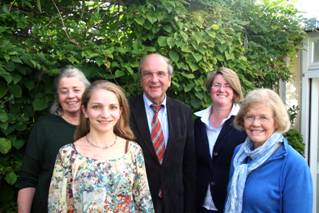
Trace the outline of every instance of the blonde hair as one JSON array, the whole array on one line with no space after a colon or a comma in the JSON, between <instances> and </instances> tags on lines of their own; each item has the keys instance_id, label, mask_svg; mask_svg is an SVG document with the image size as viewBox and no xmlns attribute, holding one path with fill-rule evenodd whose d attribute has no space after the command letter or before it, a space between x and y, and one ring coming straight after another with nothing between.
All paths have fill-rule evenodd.
<instances>
[{"instance_id":1,"label":"blonde hair","mask_svg":"<svg viewBox=\"0 0 319 213\"><path fill-rule=\"evenodd\" d=\"M82 97L81 106L85 109L87 109L87 106L92 94L95 90L102 89L109 91L115 94L118 100L120 106L121 112L120 118L114 127L114 133L118 136L124 138L128 140L134 140L134 135L129 125L129 107L127 99L121 87L111 82L104 80L97 80L91 84L91 86L86 89ZM76 140L84 136L89 133L90 129L90 124L88 118L85 117L83 112L81 109L80 118L80 123L75 132L74 140Z\"/></svg>"},{"instance_id":2,"label":"blonde hair","mask_svg":"<svg viewBox=\"0 0 319 213\"><path fill-rule=\"evenodd\" d=\"M273 111L275 124L277 128L276 131L283 133L287 132L289 129L291 124L289 118L289 116L284 103L277 93L271 90L271 89L262 88L260 89L256 89L248 93L247 95L241 104L241 106L240 110L235 118L234 123L235 126L239 129L244 129L244 118L250 107L255 104L263 104L270 107Z\"/></svg>"},{"instance_id":3,"label":"blonde hair","mask_svg":"<svg viewBox=\"0 0 319 213\"><path fill-rule=\"evenodd\" d=\"M211 72L207 75L206 86L207 91L209 92L211 91L211 87L214 80L217 75L222 75L227 83L229 84L233 91L234 91L235 95L233 102L238 103L242 101L243 97L242 89L241 85L240 80L236 72L229 68L223 67L222 67L217 70L218 71L212 72Z\"/></svg>"}]
</instances>

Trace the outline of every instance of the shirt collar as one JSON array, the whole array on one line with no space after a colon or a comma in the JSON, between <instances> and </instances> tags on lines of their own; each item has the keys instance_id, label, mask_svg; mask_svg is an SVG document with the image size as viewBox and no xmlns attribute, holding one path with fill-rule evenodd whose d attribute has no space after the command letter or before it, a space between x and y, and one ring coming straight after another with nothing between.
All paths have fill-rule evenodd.
<instances>
[{"instance_id":1,"label":"shirt collar","mask_svg":"<svg viewBox=\"0 0 319 213\"><path fill-rule=\"evenodd\" d=\"M148 97L147 99L147 97L144 92L143 94L143 99L146 107L147 106L149 109L153 103L154 104ZM162 103L161 104L165 109L166 107L166 95Z\"/></svg>"},{"instance_id":2,"label":"shirt collar","mask_svg":"<svg viewBox=\"0 0 319 213\"><path fill-rule=\"evenodd\" d=\"M206 124L208 126L210 126L209 117L211 112L211 108L214 107L211 105L205 109L194 113L196 116L200 117L202 122ZM230 112L228 116L224 120L224 121L229 119L232 116L236 116L238 113L240 108L239 104L234 103Z\"/></svg>"}]
</instances>

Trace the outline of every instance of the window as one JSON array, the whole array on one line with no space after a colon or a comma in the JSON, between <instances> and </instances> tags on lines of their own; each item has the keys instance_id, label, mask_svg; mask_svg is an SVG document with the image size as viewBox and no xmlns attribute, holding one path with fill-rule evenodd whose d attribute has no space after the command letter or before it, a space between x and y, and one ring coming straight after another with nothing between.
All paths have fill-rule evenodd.
<instances>
[{"instance_id":1,"label":"window","mask_svg":"<svg viewBox=\"0 0 319 213\"><path fill-rule=\"evenodd\" d=\"M315 40L317 41L314 41L313 46L314 44L313 49L313 63L319 63L319 40Z\"/></svg>"}]
</instances>

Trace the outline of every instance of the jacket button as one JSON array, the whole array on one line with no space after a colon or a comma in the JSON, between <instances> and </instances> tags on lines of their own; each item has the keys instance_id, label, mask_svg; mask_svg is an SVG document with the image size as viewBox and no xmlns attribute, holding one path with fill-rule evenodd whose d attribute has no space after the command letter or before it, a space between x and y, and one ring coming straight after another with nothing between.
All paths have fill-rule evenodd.
<instances>
[{"instance_id":1,"label":"jacket button","mask_svg":"<svg viewBox=\"0 0 319 213\"><path fill-rule=\"evenodd\" d=\"M218 156L218 152L213 152L213 156Z\"/></svg>"},{"instance_id":2,"label":"jacket button","mask_svg":"<svg viewBox=\"0 0 319 213\"><path fill-rule=\"evenodd\" d=\"M213 181L211 182L210 183L211 186L215 186L215 182Z\"/></svg>"}]
</instances>

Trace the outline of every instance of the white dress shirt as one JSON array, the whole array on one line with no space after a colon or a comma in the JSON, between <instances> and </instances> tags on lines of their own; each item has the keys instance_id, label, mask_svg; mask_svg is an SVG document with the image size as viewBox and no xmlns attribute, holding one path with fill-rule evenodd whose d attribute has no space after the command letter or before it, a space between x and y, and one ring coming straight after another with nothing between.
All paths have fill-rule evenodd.
<instances>
[{"instance_id":1,"label":"white dress shirt","mask_svg":"<svg viewBox=\"0 0 319 213\"><path fill-rule=\"evenodd\" d=\"M167 114L166 99L166 95L161 105L162 106L158 114L158 117L160 121L162 130L164 135L164 139L165 147L167 147L169 133L168 124ZM143 94L144 104L145 109L147 118L148 125L150 133L151 133L151 125L152 119L154 115L154 110L153 112L152 105L153 103L147 98L145 94Z\"/></svg>"}]
</instances>

